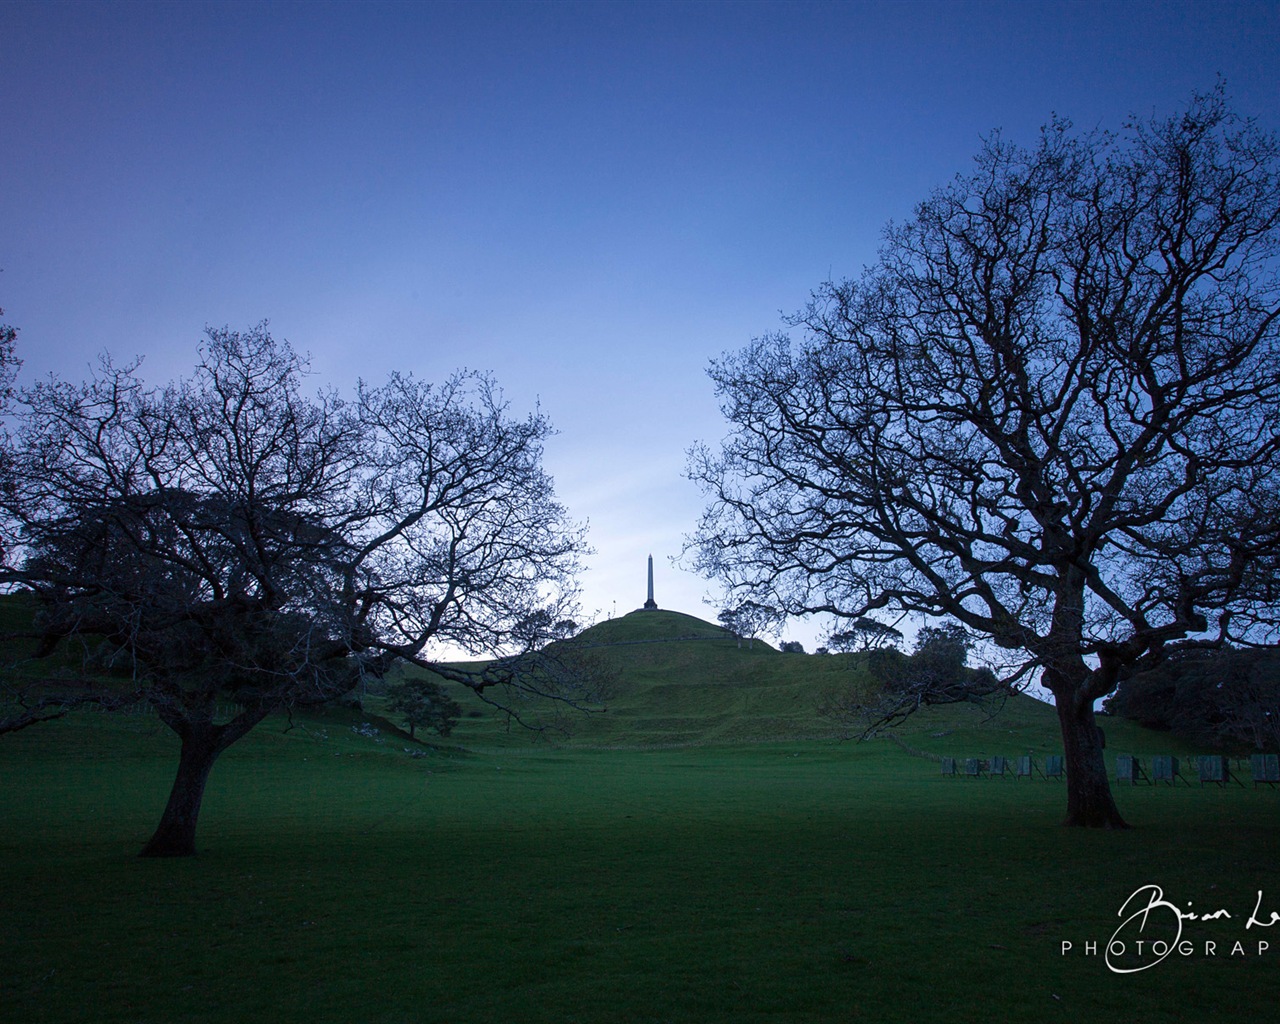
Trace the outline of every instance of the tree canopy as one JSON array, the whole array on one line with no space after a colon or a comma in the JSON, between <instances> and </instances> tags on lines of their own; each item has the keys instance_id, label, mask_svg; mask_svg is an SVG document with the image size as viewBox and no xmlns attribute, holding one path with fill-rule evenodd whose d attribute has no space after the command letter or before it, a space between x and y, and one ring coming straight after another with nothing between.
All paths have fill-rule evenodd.
<instances>
[{"instance_id":1,"label":"tree canopy","mask_svg":"<svg viewBox=\"0 0 1280 1024\"><path fill-rule=\"evenodd\" d=\"M755 638L779 624L779 616L776 610L748 599L735 607L723 609L717 617L721 625L735 635L740 641L747 638L749 647L753 647Z\"/></svg>"},{"instance_id":2,"label":"tree canopy","mask_svg":"<svg viewBox=\"0 0 1280 1024\"><path fill-rule=\"evenodd\" d=\"M392 685L387 692L387 710L399 716L408 726L411 739L415 738L416 729L420 727L432 729L441 736L448 736L461 714L461 708L443 689L438 683L428 679L406 679Z\"/></svg>"},{"instance_id":3,"label":"tree canopy","mask_svg":"<svg viewBox=\"0 0 1280 1024\"><path fill-rule=\"evenodd\" d=\"M904 638L902 632L896 628L879 622L869 617L861 616L843 628L832 631L828 639L829 649L841 652L872 650L897 646Z\"/></svg>"},{"instance_id":4,"label":"tree canopy","mask_svg":"<svg viewBox=\"0 0 1280 1024\"><path fill-rule=\"evenodd\" d=\"M753 599L795 615L826 613L851 622L879 609L949 618L1007 652L1011 681L1038 676L1059 707L1068 769L1068 824L1123 827L1107 782L1092 706L1127 676L1157 663L1177 646L1260 642L1276 633L1280 546L1280 353L1276 339L1280 303L1280 163L1276 139L1232 112L1219 88L1169 118L1130 122L1120 134L1076 131L1055 119L1028 150L995 135L983 144L974 169L920 203L910 220L887 227L879 259L857 279L825 284L788 324L802 335L770 334L715 362L710 371L732 431L720 447L692 450L689 472L710 499L690 546L693 565L741 600Z\"/></svg>"}]
</instances>

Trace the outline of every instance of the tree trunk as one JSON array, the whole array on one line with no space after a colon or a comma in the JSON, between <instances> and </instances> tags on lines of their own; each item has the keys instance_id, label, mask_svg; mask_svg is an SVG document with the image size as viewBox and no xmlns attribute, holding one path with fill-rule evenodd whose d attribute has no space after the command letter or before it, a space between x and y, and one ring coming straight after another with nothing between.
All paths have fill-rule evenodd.
<instances>
[{"instance_id":1,"label":"tree trunk","mask_svg":"<svg viewBox=\"0 0 1280 1024\"><path fill-rule=\"evenodd\" d=\"M203 730L191 730L182 736L180 758L177 772L167 803L156 831L139 854L143 857L189 856L195 854L195 834L200 809L208 778L214 763L221 752L216 736Z\"/></svg>"},{"instance_id":2,"label":"tree trunk","mask_svg":"<svg viewBox=\"0 0 1280 1024\"><path fill-rule=\"evenodd\" d=\"M1102 735L1096 723L1091 699L1054 694L1064 743L1068 806L1064 824L1068 826L1116 829L1129 828L1115 805L1106 768Z\"/></svg>"},{"instance_id":3,"label":"tree trunk","mask_svg":"<svg viewBox=\"0 0 1280 1024\"><path fill-rule=\"evenodd\" d=\"M243 710L230 721L220 725L213 725L213 711L216 706L216 695L210 694L199 714L193 715L190 708L184 709L175 701L156 703L156 709L162 721L177 733L182 741L178 768L168 801L156 831L138 855L145 857L191 856L195 854L195 832L207 781L214 763L220 754L264 719L272 707L265 704Z\"/></svg>"}]
</instances>

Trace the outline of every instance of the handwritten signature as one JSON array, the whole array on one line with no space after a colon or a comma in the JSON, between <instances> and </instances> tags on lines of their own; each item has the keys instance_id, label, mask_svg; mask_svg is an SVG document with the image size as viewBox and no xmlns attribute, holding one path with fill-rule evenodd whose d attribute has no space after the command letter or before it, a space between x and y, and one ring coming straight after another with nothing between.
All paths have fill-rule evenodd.
<instances>
[{"instance_id":1,"label":"handwritten signature","mask_svg":"<svg viewBox=\"0 0 1280 1024\"><path fill-rule=\"evenodd\" d=\"M1176 951L1183 955L1190 955L1192 945L1183 938L1183 925L1188 922L1234 919L1234 915L1224 907L1208 912L1195 912L1180 907L1166 899L1160 886L1152 884L1140 887L1121 906L1118 915L1123 919L1106 944L1105 958L1108 969L1119 974L1133 973L1154 967ZM1259 889L1254 907L1244 929L1269 928L1280 922L1280 912L1272 911L1263 919L1263 893ZM1128 952L1131 945L1138 956L1145 956L1148 950L1153 958L1135 966L1122 966L1118 960ZM1145 934L1150 923L1153 932L1161 932L1161 938L1137 938Z\"/></svg>"}]
</instances>

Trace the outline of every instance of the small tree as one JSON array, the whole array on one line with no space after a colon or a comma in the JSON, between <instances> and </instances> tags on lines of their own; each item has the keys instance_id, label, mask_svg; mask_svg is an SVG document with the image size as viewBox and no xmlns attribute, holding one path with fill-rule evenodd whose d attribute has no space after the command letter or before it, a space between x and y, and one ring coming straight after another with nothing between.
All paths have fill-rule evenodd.
<instances>
[{"instance_id":1,"label":"small tree","mask_svg":"<svg viewBox=\"0 0 1280 1024\"><path fill-rule=\"evenodd\" d=\"M879 647L863 652L858 664L866 671L870 684L862 682L826 694L819 706L820 713L837 720L851 732L862 729L864 736L902 721L923 707L964 701L986 706L1008 695L1009 687L988 668L969 668L966 664L973 640L962 627L952 622L937 626L926 626L918 633L914 653L907 657L893 647Z\"/></svg>"},{"instance_id":2,"label":"small tree","mask_svg":"<svg viewBox=\"0 0 1280 1024\"><path fill-rule=\"evenodd\" d=\"M957 677L966 665L972 644L971 639L962 626L954 623L946 623L941 625L923 627L917 635L913 660L941 677L948 676Z\"/></svg>"},{"instance_id":3,"label":"small tree","mask_svg":"<svg viewBox=\"0 0 1280 1024\"><path fill-rule=\"evenodd\" d=\"M878 609L947 617L1008 653L1010 681L1037 677L1054 696L1066 754L1068 825L1126 827L1112 796L1093 708L1125 678L1183 647L1268 641L1280 623L1280 279L1280 144L1230 112L1220 89L1167 119L1130 123L1124 136L1074 133L1067 121L1053 121L1030 151L994 136L982 147L975 170L922 202L911 219L887 229L879 259L856 281L826 284L790 323L805 334L796 350L786 336L770 336L716 363L711 373L734 431L718 451L694 449L689 470L711 499L691 545L694 567L724 583L732 596L772 604L786 614L826 613L851 622Z\"/></svg>"},{"instance_id":4,"label":"small tree","mask_svg":"<svg viewBox=\"0 0 1280 1024\"><path fill-rule=\"evenodd\" d=\"M718 622L738 638L738 648L743 638L747 640L749 649L753 649L754 639L762 632L777 624L779 617L776 610L763 604L748 600L733 608L727 608L718 615Z\"/></svg>"},{"instance_id":5,"label":"small tree","mask_svg":"<svg viewBox=\"0 0 1280 1024\"><path fill-rule=\"evenodd\" d=\"M416 679L402 681L389 687L387 693L387 710L403 719L408 726L411 739L415 738L415 728L429 728L446 738L461 715L461 706L445 693L440 685L430 680Z\"/></svg>"}]
</instances>

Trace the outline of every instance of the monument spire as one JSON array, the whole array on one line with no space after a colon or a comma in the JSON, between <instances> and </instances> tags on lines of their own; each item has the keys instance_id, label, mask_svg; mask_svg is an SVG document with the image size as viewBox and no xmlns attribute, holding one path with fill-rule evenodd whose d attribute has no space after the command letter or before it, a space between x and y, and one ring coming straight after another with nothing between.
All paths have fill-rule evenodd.
<instances>
[{"instance_id":1,"label":"monument spire","mask_svg":"<svg viewBox=\"0 0 1280 1024\"><path fill-rule=\"evenodd\" d=\"M647 599L643 607L646 610L657 610L658 607L654 599L653 560L651 553L648 558L648 582Z\"/></svg>"}]
</instances>

